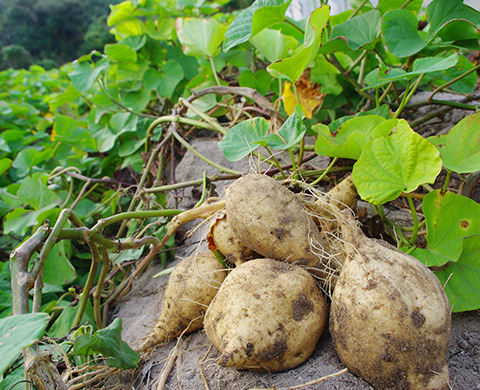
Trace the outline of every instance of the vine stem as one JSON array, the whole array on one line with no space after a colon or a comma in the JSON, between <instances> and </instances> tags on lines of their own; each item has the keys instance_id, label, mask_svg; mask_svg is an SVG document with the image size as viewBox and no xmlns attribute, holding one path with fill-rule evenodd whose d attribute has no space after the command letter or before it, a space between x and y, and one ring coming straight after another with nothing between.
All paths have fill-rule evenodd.
<instances>
[{"instance_id":1,"label":"vine stem","mask_svg":"<svg viewBox=\"0 0 480 390\"><path fill-rule=\"evenodd\" d=\"M480 64L478 64L478 65L469 70L453 79L442 85L436 88L430 95L428 99L429 102L431 102L433 98L433 96L442 90L453 84L458 81L472 73L478 71L476 70L480 69Z\"/></svg>"},{"instance_id":2,"label":"vine stem","mask_svg":"<svg viewBox=\"0 0 480 390\"><path fill-rule=\"evenodd\" d=\"M394 119L398 118L405 107L419 86L425 75L425 73L424 73L419 76L410 90L411 91L405 90L404 95L399 107L398 108L393 117L393 119Z\"/></svg>"},{"instance_id":3,"label":"vine stem","mask_svg":"<svg viewBox=\"0 0 480 390\"><path fill-rule=\"evenodd\" d=\"M413 201L412 197L410 193L407 193L407 199L412 213L413 225L412 235L410 241L411 245L414 246L417 238L419 226L418 216Z\"/></svg>"},{"instance_id":4,"label":"vine stem","mask_svg":"<svg viewBox=\"0 0 480 390\"><path fill-rule=\"evenodd\" d=\"M191 103L185 99L181 97L180 96L179 101L179 102L183 104L198 115L208 123L213 128L224 135L228 132L220 125L220 124L213 120L210 116L199 110Z\"/></svg>"},{"instance_id":5,"label":"vine stem","mask_svg":"<svg viewBox=\"0 0 480 390\"><path fill-rule=\"evenodd\" d=\"M452 171L451 170L447 170L446 178L445 179L441 192L443 195L447 190L448 186L452 173Z\"/></svg>"},{"instance_id":6,"label":"vine stem","mask_svg":"<svg viewBox=\"0 0 480 390\"><path fill-rule=\"evenodd\" d=\"M352 14L348 19L349 20L355 17L360 11L363 7L365 5L370 1L368 0L363 0L363 1L359 6L359 7L355 9L355 10Z\"/></svg>"},{"instance_id":7,"label":"vine stem","mask_svg":"<svg viewBox=\"0 0 480 390\"><path fill-rule=\"evenodd\" d=\"M90 268L86 282L78 303L77 311L73 322L72 327L73 328L77 327L80 323L84 313L88 299L89 299L90 291L92 289L99 263L101 262L99 254L97 245L89 240L86 241L89 246L91 251L92 257Z\"/></svg>"},{"instance_id":8,"label":"vine stem","mask_svg":"<svg viewBox=\"0 0 480 390\"><path fill-rule=\"evenodd\" d=\"M334 158L333 158L330 164L318 178L309 185L313 185L312 186L316 185L322 181L323 179L328 173L334 165L336 162L338 158L336 157Z\"/></svg>"},{"instance_id":9,"label":"vine stem","mask_svg":"<svg viewBox=\"0 0 480 390\"><path fill-rule=\"evenodd\" d=\"M229 169L218 164L217 164L211 160L201 154L191 145L178 134L175 129L171 129L171 132L174 137L184 146L198 157L209 164L210 165L218 169L220 172L232 174L241 174L241 172Z\"/></svg>"}]
</instances>

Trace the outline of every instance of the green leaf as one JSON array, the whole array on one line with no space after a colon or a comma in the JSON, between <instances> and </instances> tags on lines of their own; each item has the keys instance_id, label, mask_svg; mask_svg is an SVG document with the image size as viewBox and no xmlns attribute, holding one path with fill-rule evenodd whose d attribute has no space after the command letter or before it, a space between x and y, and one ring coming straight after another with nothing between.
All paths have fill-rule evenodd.
<instances>
[{"instance_id":1,"label":"green leaf","mask_svg":"<svg viewBox=\"0 0 480 390\"><path fill-rule=\"evenodd\" d=\"M226 27L224 26L214 19L184 18L178 18L175 25L178 37L182 45L182 48L185 54L209 57L215 56L219 51L219 47L224 38Z\"/></svg>"},{"instance_id":2,"label":"green leaf","mask_svg":"<svg viewBox=\"0 0 480 390\"><path fill-rule=\"evenodd\" d=\"M150 37L156 40L168 40L172 39L175 26L175 20L172 18L160 18L155 21L151 19L147 19L145 24L146 32Z\"/></svg>"},{"instance_id":3,"label":"green leaf","mask_svg":"<svg viewBox=\"0 0 480 390\"><path fill-rule=\"evenodd\" d=\"M168 98L171 98L176 88L179 83L184 77L184 73L182 68L180 64L175 61L171 60L166 62L162 67L162 74L160 78L160 81L156 88L160 96Z\"/></svg>"},{"instance_id":4,"label":"green leaf","mask_svg":"<svg viewBox=\"0 0 480 390\"><path fill-rule=\"evenodd\" d=\"M80 150L90 149L94 151L97 149L96 142L89 131L81 127L82 126L86 125L86 123L77 120L68 116L57 114L55 118L52 135L53 140L71 145Z\"/></svg>"},{"instance_id":5,"label":"green leaf","mask_svg":"<svg viewBox=\"0 0 480 390\"><path fill-rule=\"evenodd\" d=\"M368 115L350 119L346 121L335 131L332 134L329 127L321 124L314 125L313 129L317 131L318 135L315 145L315 152L319 155L331 157L335 157L355 159L359 158L366 143L376 138L388 135L397 123L397 120L389 120L387 125L381 126L387 119L376 115Z\"/></svg>"},{"instance_id":6,"label":"green leaf","mask_svg":"<svg viewBox=\"0 0 480 390\"><path fill-rule=\"evenodd\" d=\"M379 35L381 30L381 23L380 12L376 10L372 10L363 14L361 14L343 23L333 27L329 40L330 41L338 39L346 40L348 47L352 50L357 50L373 43Z\"/></svg>"},{"instance_id":7,"label":"green leaf","mask_svg":"<svg viewBox=\"0 0 480 390\"><path fill-rule=\"evenodd\" d=\"M85 334L81 335L74 340L74 351L76 355L88 356L97 353L101 353L106 359L106 366L121 368L126 369L135 368L140 360L139 354L129 347L127 343L121 339L122 327L122 320L117 318L107 327L97 331L93 335Z\"/></svg>"},{"instance_id":8,"label":"green leaf","mask_svg":"<svg viewBox=\"0 0 480 390\"><path fill-rule=\"evenodd\" d=\"M225 34L224 50L227 51L236 46L249 40L253 36L266 28L285 19L285 13L291 1L292 0L256 0L251 6L242 11L230 25Z\"/></svg>"},{"instance_id":9,"label":"green leaf","mask_svg":"<svg viewBox=\"0 0 480 390\"><path fill-rule=\"evenodd\" d=\"M307 130L305 126L301 117L295 112L290 115L278 131L278 135L276 134L267 135L265 138L270 146L274 149L279 150L284 150L294 146L301 141L305 134Z\"/></svg>"},{"instance_id":10,"label":"green leaf","mask_svg":"<svg viewBox=\"0 0 480 390\"><path fill-rule=\"evenodd\" d=\"M437 38L443 34L446 39L455 41L458 40L471 39L472 35L471 31L465 32L464 26L466 22L480 29L480 13L472 8L465 5L462 0L435 0L428 5L426 13L430 22L430 26L427 34L417 31L417 18L412 12L405 10L391 10L384 15L382 26L382 33L388 48L396 57L407 57L417 53ZM455 28L448 28L450 23L456 24Z\"/></svg>"},{"instance_id":11,"label":"green leaf","mask_svg":"<svg viewBox=\"0 0 480 390\"><path fill-rule=\"evenodd\" d=\"M380 0L376 8L379 11L383 14L388 11L398 9L403 6L406 2L403 0ZM423 1L424 0L414 0L410 2L409 2L405 8L406 9L408 10L419 11L422 5Z\"/></svg>"},{"instance_id":12,"label":"green leaf","mask_svg":"<svg viewBox=\"0 0 480 390\"><path fill-rule=\"evenodd\" d=\"M93 85L99 75L109 64L107 60L101 60L94 65L87 61L82 62L74 61L73 66L73 70L68 74L71 80L73 85L78 91L83 93L90 89Z\"/></svg>"},{"instance_id":13,"label":"green leaf","mask_svg":"<svg viewBox=\"0 0 480 390\"><path fill-rule=\"evenodd\" d=\"M4 158L0 159L0 175L2 174L10 168L12 164L12 160L9 158Z\"/></svg>"},{"instance_id":14,"label":"green leaf","mask_svg":"<svg viewBox=\"0 0 480 390\"><path fill-rule=\"evenodd\" d=\"M480 112L466 117L456 124L448 133L438 136L429 137L428 140L437 147L440 152L444 166L449 170L460 173L465 173L474 172L480 170Z\"/></svg>"},{"instance_id":15,"label":"green leaf","mask_svg":"<svg viewBox=\"0 0 480 390\"><path fill-rule=\"evenodd\" d=\"M429 57L416 59L413 64L411 72L406 72L400 69L392 68L387 68L382 71L376 69L369 73L366 78L368 88L378 88L392 82L405 81L416 77L422 74L427 74L442 71L454 67L458 63L460 58L458 54L453 54L448 57Z\"/></svg>"},{"instance_id":16,"label":"green leaf","mask_svg":"<svg viewBox=\"0 0 480 390\"><path fill-rule=\"evenodd\" d=\"M405 57L413 55L423 49L427 44L427 43L418 30L418 20L414 13L405 9L395 9L386 13L382 19L382 34L389 50L397 57Z\"/></svg>"},{"instance_id":17,"label":"green leaf","mask_svg":"<svg viewBox=\"0 0 480 390\"><path fill-rule=\"evenodd\" d=\"M3 356L0 360L0 377L5 372L21 353L22 349L31 345L42 337L48 324L49 316L44 313L29 313L31 314L15 315L0 319L0 356Z\"/></svg>"},{"instance_id":18,"label":"green leaf","mask_svg":"<svg viewBox=\"0 0 480 390\"><path fill-rule=\"evenodd\" d=\"M288 79L293 83L297 81L309 63L310 63L317 53L321 40L322 34L326 27L329 17L329 6L323 6L313 11L306 23L304 47L296 54L294 56L277 61L268 66L267 70L272 73L277 73Z\"/></svg>"},{"instance_id":19,"label":"green leaf","mask_svg":"<svg viewBox=\"0 0 480 390\"><path fill-rule=\"evenodd\" d=\"M137 59L137 52L130 47L126 45L117 43L118 44L109 44L105 45L105 53L110 60L116 62L125 62L123 61L131 62L135 62Z\"/></svg>"},{"instance_id":20,"label":"green leaf","mask_svg":"<svg viewBox=\"0 0 480 390\"><path fill-rule=\"evenodd\" d=\"M256 118L243 121L230 129L221 142L219 142L219 147L229 161L238 161L249 154L256 149L260 145L256 142L263 140L267 136L270 125L270 122L261 117L256 117Z\"/></svg>"},{"instance_id":21,"label":"green leaf","mask_svg":"<svg viewBox=\"0 0 480 390\"><path fill-rule=\"evenodd\" d=\"M457 262L452 263L445 269L435 273L445 287L445 292L447 293L453 312L459 312L480 309L480 236L467 237L463 241L463 246L461 255Z\"/></svg>"},{"instance_id":22,"label":"green leaf","mask_svg":"<svg viewBox=\"0 0 480 390\"><path fill-rule=\"evenodd\" d=\"M73 326L74 321L77 313L78 305L76 306L67 305L49 329L47 333L49 337L60 338L65 337L69 333ZM87 324L91 325L95 330L96 328L94 316L93 307L89 299L87 302L84 313L80 322L81 325Z\"/></svg>"},{"instance_id":23,"label":"green leaf","mask_svg":"<svg viewBox=\"0 0 480 390\"><path fill-rule=\"evenodd\" d=\"M457 63L455 66L444 71L441 77L446 81L444 82L449 82L456 78L461 76L470 70L474 68L474 66L466 56L460 55ZM473 72L468 75L464 76L454 83L450 85L450 89L457 92L464 93L473 93L477 82L477 72ZM441 80L437 79L437 83L441 84Z\"/></svg>"},{"instance_id":24,"label":"green leaf","mask_svg":"<svg viewBox=\"0 0 480 390\"><path fill-rule=\"evenodd\" d=\"M428 41L432 41L445 26L450 23L457 20L469 22L478 29L480 29L480 13L474 9L464 4L462 0L436 0L429 4L426 11L430 23L430 27L427 38ZM462 39L463 35L459 35L459 39ZM454 37L450 35L449 39L454 39ZM458 34L463 34L460 30Z\"/></svg>"},{"instance_id":25,"label":"green leaf","mask_svg":"<svg viewBox=\"0 0 480 390\"><path fill-rule=\"evenodd\" d=\"M75 88L73 84L70 84L65 91L59 94L54 100L49 103L50 110L54 111L55 110L65 104L70 103L76 98L80 96L81 96L81 92L80 92Z\"/></svg>"},{"instance_id":26,"label":"green leaf","mask_svg":"<svg viewBox=\"0 0 480 390\"><path fill-rule=\"evenodd\" d=\"M30 172L33 167L42 162L48 161L54 154L54 148L47 148L42 151L38 151L32 147L28 148L24 149L18 153L15 159L12 163L12 167L17 170L16 174L19 178L23 178Z\"/></svg>"},{"instance_id":27,"label":"green leaf","mask_svg":"<svg viewBox=\"0 0 480 390\"><path fill-rule=\"evenodd\" d=\"M133 18L125 19L116 23L115 27L113 30L118 39L119 37L123 38L133 36L137 36L142 35L145 31L145 27L143 22L137 18Z\"/></svg>"},{"instance_id":28,"label":"green leaf","mask_svg":"<svg viewBox=\"0 0 480 390\"><path fill-rule=\"evenodd\" d=\"M55 207L55 205L60 203L61 200L56 193L47 187L48 174L39 172L23 179L17 193L17 195L24 203L29 205L36 210L42 209L46 206Z\"/></svg>"},{"instance_id":29,"label":"green leaf","mask_svg":"<svg viewBox=\"0 0 480 390\"><path fill-rule=\"evenodd\" d=\"M448 261L457 261L462 251L462 246L463 238L474 235L480 235L480 205L474 201L464 196L447 191L443 195L440 190L435 190L425 196L422 206L426 221L427 229L427 243L429 251L439 255L436 259L431 259L435 262L428 265L435 265L439 266L444 264Z\"/></svg>"},{"instance_id":30,"label":"green leaf","mask_svg":"<svg viewBox=\"0 0 480 390\"><path fill-rule=\"evenodd\" d=\"M74 266L70 263L68 254L70 243L69 241L60 241L53 247L47 257L44 267L43 276L44 274L44 282L55 285L61 286L71 282L76 278L77 274Z\"/></svg>"},{"instance_id":31,"label":"green leaf","mask_svg":"<svg viewBox=\"0 0 480 390\"><path fill-rule=\"evenodd\" d=\"M294 37L282 34L281 30L265 29L249 39L250 41L260 54L264 56L269 62L274 62L288 56L289 52L297 47L300 43Z\"/></svg>"},{"instance_id":32,"label":"green leaf","mask_svg":"<svg viewBox=\"0 0 480 390\"><path fill-rule=\"evenodd\" d=\"M442 161L436 148L424 138L414 132L405 120L400 120L394 132L390 136L378 138L366 144L360 157L354 166L352 176L358 192L362 199L374 204L382 204L396 198L403 192L412 192L421 184L434 182L442 167Z\"/></svg>"}]
</instances>

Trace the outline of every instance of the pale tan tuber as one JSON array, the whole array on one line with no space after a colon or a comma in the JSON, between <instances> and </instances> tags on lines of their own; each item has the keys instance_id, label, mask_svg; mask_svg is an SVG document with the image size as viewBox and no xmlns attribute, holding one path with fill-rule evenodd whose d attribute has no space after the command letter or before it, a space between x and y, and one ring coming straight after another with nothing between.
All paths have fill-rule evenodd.
<instances>
[{"instance_id":1,"label":"pale tan tuber","mask_svg":"<svg viewBox=\"0 0 480 390\"><path fill-rule=\"evenodd\" d=\"M330 329L336 349L343 363L354 373L369 381L376 389L387 390L407 389L412 390L448 390L448 370L445 358L451 330L451 313L448 299L438 278L425 266L415 258L378 241L365 237L351 217L342 221L346 254L344 265L333 293L330 320Z\"/></svg>"},{"instance_id":2,"label":"pale tan tuber","mask_svg":"<svg viewBox=\"0 0 480 390\"><path fill-rule=\"evenodd\" d=\"M154 328L143 343L136 350L144 351L158 344L165 343L176 338L183 333L190 333L203 327L204 314L226 276L227 271L219 262L211 251L209 251L187 257L178 264L170 276L164 294L161 313Z\"/></svg>"},{"instance_id":3,"label":"pale tan tuber","mask_svg":"<svg viewBox=\"0 0 480 390\"><path fill-rule=\"evenodd\" d=\"M209 339L220 353L218 363L223 366L271 372L287 370L302 364L309 357L326 326L328 315L326 302L313 277L301 267L271 259L256 259L247 262L232 270L225 280L209 307L205 316L204 327Z\"/></svg>"},{"instance_id":4,"label":"pale tan tuber","mask_svg":"<svg viewBox=\"0 0 480 390\"><path fill-rule=\"evenodd\" d=\"M227 214L223 211L216 216L212 223L208 237L209 248L212 250L218 250L225 257L227 261L237 266L248 260L259 257L253 250L243 245L235 235L227 220Z\"/></svg>"},{"instance_id":5,"label":"pale tan tuber","mask_svg":"<svg viewBox=\"0 0 480 390\"><path fill-rule=\"evenodd\" d=\"M293 194L274 179L266 175L254 174L249 174L237 180L225 189L226 197L226 209L229 225L240 242L265 257L289 262L308 267L317 267L322 263L324 252L323 239L317 227L303 205Z\"/></svg>"}]
</instances>

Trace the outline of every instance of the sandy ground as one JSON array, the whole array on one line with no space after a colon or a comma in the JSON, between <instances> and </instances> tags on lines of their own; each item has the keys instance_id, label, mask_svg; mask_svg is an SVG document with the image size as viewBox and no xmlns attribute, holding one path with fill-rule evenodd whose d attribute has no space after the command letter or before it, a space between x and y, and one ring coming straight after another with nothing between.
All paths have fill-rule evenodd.
<instances>
[{"instance_id":1,"label":"sandy ground","mask_svg":"<svg viewBox=\"0 0 480 390\"><path fill-rule=\"evenodd\" d=\"M181 341L154 348L144 358L139 369L125 372L110 379L120 389L157 389L158 379L169 360L169 354L175 349L179 355L168 374L164 389L181 390L194 390L198 389L223 390L263 389L267 388L284 389L314 381L327 375L337 373L344 367L336 355L329 332L325 332L318 343L312 356L301 366L284 373L270 374L252 372L220 367L214 362L218 353L211 345L203 330L184 337ZM162 270L161 264L153 264L135 283L132 291L116 307L112 316L122 318L124 327L123 338L133 347L139 344L153 326L160 312L163 293L168 277L152 279L154 275ZM453 331L447 355L452 389L463 390L480 390L480 312L467 312L453 315ZM359 390L374 389L367 382L350 373L346 373L306 387L310 389L349 390ZM188 152L178 167L177 182L201 178L204 170L209 175L217 173L215 169L209 166ZM197 141L194 146L209 158L226 166L232 166L223 156L213 141ZM177 261L195 251L201 238L198 234L186 240L186 245L176 252ZM188 209L196 202L190 189L178 194L184 198L180 206ZM247 160L234 165L234 169L249 172L251 168ZM324 165L325 161L320 158L312 164ZM217 186L217 192L221 194L224 183ZM180 234L185 234L186 226Z\"/></svg>"}]
</instances>

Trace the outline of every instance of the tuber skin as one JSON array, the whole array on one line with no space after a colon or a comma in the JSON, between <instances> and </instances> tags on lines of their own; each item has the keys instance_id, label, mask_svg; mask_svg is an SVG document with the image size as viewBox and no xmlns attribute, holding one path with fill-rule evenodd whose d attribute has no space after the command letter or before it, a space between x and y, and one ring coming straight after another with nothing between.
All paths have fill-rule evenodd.
<instances>
[{"instance_id":1,"label":"tuber skin","mask_svg":"<svg viewBox=\"0 0 480 390\"><path fill-rule=\"evenodd\" d=\"M235 235L228 222L227 217L225 212L221 212L216 218L210 229L207 239L211 250L217 250L224 255L228 262L237 266L251 259L261 257L252 250L241 243Z\"/></svg>"},{"instance_id":2,"label":"tuber skin","mask_svg":"<svg viewBox=\"0 0 480 390\"><path fill-rule=\"evenodd\" d=\"M153 330L137 349L137 351L145 351L158 344L169 342L182 334L187 334L202 328L204 315L207 307L215 295L226 276L227 270L223 268L211 251L209 251L190 256L182 260L176 267L170 276L164 294L161 314Z\"/></svg>"},{"instance_id":3,"label":"tuber skin","mask_svg":"<svg viewBox=\"0 0 480 390\"><path fill-rule=\"evenodd\" d=\"M332 204L342 210L346 208L352 208L356 201L358 194L355 185L353 181L352 175L349 175L339 183L329 190L325 197L325 201Z\"/></svg>"},{"instance_id":4,"label":"tuber skin","mask_svg":"<svg viewBox=\"0 0 480 390\"><path fill-rule=\"evenodd\" d=\"M208 338L220 353L218 363L223 366L260 371L276 372L291 369L301 364L308 359L327 324L328 312L327 304L314 279L307 271L295 265L270 259L254 259L234 268L227 277L206 312L204 326Z\"/></svg>"},{"instance_id":5,"label":"tuber skin","mask_svg":"<svg viewBox=\"0 0 480 390\"><path fill-rule=\"evenodd\" d=\"M343 231L346 255L344 264L332 296L330 320L330 329L337 352L343 363L354 373L362 377L379 390L448 390L448 370L445 357L451 333L451 311L448 299L438 278L423 264L415 258L387 245L365 237L352 218L348 217L343 224Z\"/></svg>"},{"instance_id":6,"label":"tuber skin","mask_svg":"<svg viewBox=\"0 0 480 390\"><path fill-rule=\"evenodd\" d=\"M315 267L322 269L324 243L320 232L305 208L295 195L271 177L258 174L249 174L238 179L225 189L226 197L226 209L229 224L235 235L242 244L265 257L296 264L306 267Z\"/></svg>"}]
</instances>

